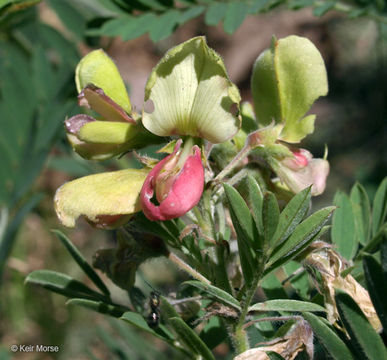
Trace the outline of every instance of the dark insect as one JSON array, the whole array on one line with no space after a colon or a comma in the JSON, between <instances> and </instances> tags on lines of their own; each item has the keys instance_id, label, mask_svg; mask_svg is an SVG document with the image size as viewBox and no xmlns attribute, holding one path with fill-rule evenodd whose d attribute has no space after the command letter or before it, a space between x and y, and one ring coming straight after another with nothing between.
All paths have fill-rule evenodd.
<instances>
[{"instance_id":1,"label":"dark insect","mask_svg":"<svg viewBox=\"0 0 387 360\"><path fill-rule=\"evenodd\" d=\"M159 325L160 315L159 304L160 306L160 293L156 292L157 291L152 291L150 294L149 304L151 311L147 318L147 322L150 327L153 328L157 327Z\"/></svg>"}]
</instances>

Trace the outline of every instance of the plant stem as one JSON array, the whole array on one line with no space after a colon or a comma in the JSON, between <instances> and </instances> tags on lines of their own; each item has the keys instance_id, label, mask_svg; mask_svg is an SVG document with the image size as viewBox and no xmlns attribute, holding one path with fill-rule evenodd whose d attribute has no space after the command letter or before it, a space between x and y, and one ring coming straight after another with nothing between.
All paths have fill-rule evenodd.
<instances>
[{"instance_id":1,"label":"plant stem","mask_svg":"<svg viewBox=\"0 0 387 360\"><path fill-rule=\"evenodd\" d=\"M215 182L219 182L229 173L239 164L239 162L243 160L249 153L251 149L251 146L247 141L245 145L241 150L230 162L214 179Z\"/></svg>"},{"instance_id":2,"label":"plant stem","mask_svg":"<svg viewBox=\"0 0 387 360\"><path fill-rule=\"evenodd\" d=\"M206 278L195 270L183 260L175 254L171 252L170 251L167 257L168 257L168 259L178 266L178 267L186 272L196 279L202 282L207 284L211 284L211 282Z\"/></svg>"},{"instance_id":3,"label":"plant stem","mask_svg":"<svg viewBox=\"0 0 387 360\"><path fill-rule=\"evenodd\" d=\"M241 326L237 325L232 336L232 342L234 347L237 354L240 354L248 350L250 347L246 331Z\"/></svg>"},{"instance_id":4,"label":"plant stem","mask_svg":"<svg viewBox=\"0 0 387 360\"><path fill-rule=\"evenodd\" d=\"M244 328L244 324L246 317L248 313L248 309L253 298L262 276L264 269L265 260L262 259L255 274L251 284L247 290L245 299L243 303L240 317L238 322L235 328L234 337L235 341L241 341L243 336L247 336ZM247 350L249 345L247 341L247 348L245 348L246 342L244 343L242 342L236 349L237 352L240 353Z\"/></svg>"}]
</instances>

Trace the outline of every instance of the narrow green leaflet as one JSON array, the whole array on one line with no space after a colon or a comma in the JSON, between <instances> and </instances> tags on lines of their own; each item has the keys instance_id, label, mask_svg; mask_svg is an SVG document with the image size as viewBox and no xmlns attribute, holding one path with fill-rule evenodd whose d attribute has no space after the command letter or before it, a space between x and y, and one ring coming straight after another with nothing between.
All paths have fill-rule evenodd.
<instances>
[{"instance_id":1,"label":"narrow green leaflet","mask_svg":"<svg viewBox=\"0 0 387 360\"><path fill-rule=\"evenodd\" d=\"M65 235L61 231L57 230L51 231L56 235L69 252L73 258L84 272L103 293L109 297L110 293L108 289L95 271L79 251Z\"/></svg>"},{"instance_id":2,"label":"narrow green leaflet","mask_svg":"<svg viewBox=\"0 0 387 360\"><path fill-rule=\"evenodd\" d=\"M115 317L121 317L126 310L127 312L127 309L115 305L107 304L103 302L99 301L87 300L89 299L72 298L74 299L67 300L66 305L73 306L80 306L98 312L102 314L106 314Z\"/></svg>"},{"instance_id":3,"label":"narrow green leaflet","mask_svg":"<svg viewBox=\"0 0 387 360\"><path fill-rule=\"evenodd\" d=\"M355 347L364 359L376 360L374 359L383 360L387 360L387 352L382 340L373 328L355 301L346 293L337 291L336 294L335 299L340 316L340 318L349 334L354 347Z\"/></svg>"},{"instance_id":4,"label":"narrow green leaflet","mask_svg":"<svg viewBox=\"0 0 387 360\"><path fill-rule=\"evenodd\" d=\"M330 10L333 9L336 4L337 1L336 0L332 1L328 1L330 0L323 2L322 5L316 6L313 10L313 15L317 17L321 17L322 16Z\"/></svg>"},{"instance_id":5,"label":"narrow green leaflet","mask_svg":"<svg viewBox=\"0 0 387 360\"><path fill-rule=\"evenodd\" d=\"M240 311L240 307L239 303L233 296L221 289L212 285L202 283L202 282L195 280L191 280L183 283L182 285L186 285L193 286L205 292L214 297L220 301L226 304L231 306L236 309Z\"/></svg>"},{"instance_id":6,"label":"narrow green leaflet","mask_svg":"<svg viewBox=\"0 0 387 360\"><path fill-rule=\"evenodd\" d=\"M213 349L225 340L227 336L227 332L223 324L218 316L212 316L208 321L200 333L200 337L210 349Z\"/></svg>"},{"instance_id":7,"label":"narrow green leaflet","mask_svg":"<svg viewBox=\"0 0 387 360\"><path fill-rule=\"evenodd\" d=\"M225 192L231 209L235 219L235 223L238 223L238 227L240 228L240 235L243 236L243 240L249 245L252 244L255 250L259 250L263 247L259 242L258 234L256 228L254 220L247 205L241 195L231 186L225 183L224 185Z\"/></svg>"},{"instance_id":8,"label":"narrow green leaflet","mask_svg":"<svg viewBox=\"0 0 387 360\"><path fill-rule=\"evenodd\" d=\"M52 291L68 297L83 298L90 299L105 300L105 296L94 291L82 283L65 274L49 270L36 270L29 274L25 279L25 283L31 284L35 284Z\"/></svg>"},{"instance_id":9,"label":"narrow green leaflet","mask_svg":"<svg viewBox=\"0 0 387 360\"><path fill-rule=\"evenodd\" d=\"M180 318L175 317L170 319L170 322L173 328L181 340L196 354L201 355L203 359L210 360L215 360L215 359L211 351L195 332Z\"/></svg>"},{"instance_id":10,"label":"narrow green leaflet","mask_svg":"<svg viewBox=\"0 0 387 360\"><path fill-rule=\"evenodd\" d=\"M170 341L170 339L161 335L155 331L151 328L149 326L143 316L142 316L138 313L127 311L119 318L122 320L129 323L134 326L138 328L162 339L166 341Z\"/></svg>"},{"instance_id":11,"label":"narrow green leaflet","mask_svg":"<svg viewBox=\"0 0 387 360\"><path fill-rule=\"evenodd\" d=\"M267 298L272 299L285 299L289 298L283 286L274 273L271 274L263 278L261 282L261 286Z\"/></svg>"},{"instance_id":12,"label":"narrow green leaflet","mask_svg":"<svg viewBox=\"0 0 387 360\"><path fill-rule=\"evenodd\" d=\"M48 4L55 12L63 23L67 28L78 40L81 40L83 35L84 29L85 31L86 20L80 12L73 6L69 2L60 0L49 0Z\"/></svg>"},{"instance_id":13,"label":"narrow green leaflet","mask_svg":"<svg viewBox=\"0 0 387 360\"><path fill-rule=\"evenodd\" d=\"M2 276L5 264L12 250L16 237L17 233L24 218L43 198L43 194L37 193L32 196L16 213L6 227L3 235L0 239L0 285L2 281Z\"/></svg>"},{"instance_id":14,"label":"narrow green leaflet","mask_svg":"<svg viewBox=\"0 0 387 360\"><path fill-rule=\"evenodd\" d=\"M249 307L249 311L279 311L300 312L324 312L327 310L320 305L309 302L294 300L278 299L280 300L270 300L263 302L255 304Z\"/></svg>"},{"instance_id":15,"label":"narrow green leaflet","mask_svg":"<svg viewBox=\"0 0 387 360\"><path fill-rule=\"evenodd\" d=\"M293 257L311 241L315 236L317 234L322 230L325 223L334 210L336 208L332 206L321 209L310 216L296 227L292 234L288 239L288 240L276 248L273 253L267 266L268 267L281 259Z\"/></svg>"},{"instance_id":16,"label":"narrow green leaflet","mask_svg":"<svg viewBox=\"0 0 387 360\"><path fill-rule=\"evenodd\" d=\"M277 200L274 194L270 192L267 192L264 197L263 202L262 214L264 233L264 242L265 246L272 245L273 243L273 236L275 233L278 225L280 212Z\"/></svg>"},{"instance_id":17,"label":"narrow green leaflet","mask_svg":"<svg viewBox=\"0 0 387 360\"><path fill-rule=\"evenodd\" d=\"M285 265L283 266L283 270L286 275L290 277L289 281L291 285L296 291L303 300L309 300L310 296L309 292L310 292L309 276L306 271L300 263L296 261L290 261Z\"/></svg>"},{"instance_id":18,"label":"narrow green leaflet","mask_svg":"<svg viewBox=\"0 0 387 360\"><path fill-rule=\"evenodd\" d=\"M156 42L165 38L172 34L176 25L178 24L179 20L179 11L175 10L170 10L161 15L154 19L152 23L149 27L149 35L152 41Z\"/></svg>"},{"instance_id":19,"label":"narrow green leaflet","mask_svg":"<svg viewBox=\"0 0 387 360\"><path fill-rule=\"evenodd\" d=\"M387 280L383 272L382 267L375 258L369 255L365 255L363 258L364 273L368 290L373 304L384 329L387 331L387 311L386 292L386 288Z\"/></svg>"},{"instance_id":20,"label":"narrow green leaflet","mask_svg":"<svg viewBox=\"0 0 387 360\"><path fill-rule=\"evenodd\" d=\"M251 207L253 218L254 218L258 233L261 235L263 234L263 226L262 213L263 195L261 190L256 180L250 175L248 177L248 184L249 202Z\"/></svg>"},{"instance_id":21,"label":"narrow green leaflet","mask_svg":"<svg viewBox=\"0 0 387 360\"><path fill-rule=\"evenodd\" d=\"M204 12L205 8L204 6L199 5L197 6L190 7L180 13L179 19L179 23L180 25L198 16Z\"/></svg>"},{"instance_id":22,"label":"narrow green leaflet","mask_svg":"<svg viewBox=\"0 0 387 360\"><path fill-rule=\"evenodd\" d=\"M345 344L341 339L323 320L325 320L311 313L305 312L307 313L303 313L303 317L308 321L313 330L314 336L316 336L325 349L334 360L352 360L354 359L350 351Z\"/></svg>"},{"instance_id":23,"label":"narrow green leaflet","mask_svg":"<svg viewBox=\"0 0 387 360\"><path fill-rule=\"evenodd\" d=\"M216 25L223 19L226 14L227 8L227 4L222 2L213 2L208 8L208 9L205 16L205 23L208 25L213 26L211 25Z\"/></svg>"},{"instance_id":24,"label":"narrow green leaflet","mask_svg":"<svg viewBox=\"0 0 387 360\"><path fill-rule=\"evenodd\" d=\"M229 34L233 33L240 27L244 20L247 14L249 9L247 4L241 1L232 1L234 2L229 2L225 16L223 27L225 32Z\"/></svg>"},{"instance_id":25,"label":"narrow green leaflet","mask_svg":"<svg viewBox=\"0 0 387 360\"><path fill-rule=\"evenodd\" d=\"M278 246L289 237L296 227L302 220L306 214L310 205L311 191L311 187L308 187L293 197L289 202L281 213L279 217L279 221L277 229L273 237L272 242L272 246Z\"/></svg>"},{"instance_id":26,"label":"narrow green leaflet","mask_svg":"<svg viewBox=\"0 0 387 360\"><path fill-rule=\"evenodd\" d=\"M387 212L387 177L382 182L378 188L373 202L372 219L372 233L374 237L377 233L382 226L385 220Z\"/></svg>"},{"instance_id":27,"label":"narrow green leaflet","mask_svg":"<svg viewBox=\"0 0 387 360\"><path fill-rule=\"evenodd\" d=\"M261 248L261 245L256 242L259 240L255 223L246 204L243 199L233 187L227 184L224 184L225 193L229 203L231 217L237 236L238 247L242 270L247 284L250 284L253 278L256 265L256 258L253 249L257 250Z\"/></svg>"},{"instance_id":28,"label":"narrow green leaflet","mask_svg":"<svg viewBox=\"0 0 387 360\"><path fill-rule=\"evenodd\" d=\"M370 235L371 208L369 199L366 192L364 188L361 184L357 183L353 187L350 194L350 199L352 204L352 208L354 216L355 225L357 237L359 241L362 245L365 245L369 239Z\"/></svg>"},{"instance_id":29,"label":"narrow green leaflet","mask_svg":"<svg viewBox=\"0 0 387 360\"><path fill-rule=\"evenodd\" d=\"M332 220L332 229L331 233L332 241L337 246L337 250L342 256L348 260L352 259L357 250L358 246L356 235L355 222L351 202L348 196L344 193L339 191L335 194L334 203L337 207Z\"/></svg>"}]
</instances>

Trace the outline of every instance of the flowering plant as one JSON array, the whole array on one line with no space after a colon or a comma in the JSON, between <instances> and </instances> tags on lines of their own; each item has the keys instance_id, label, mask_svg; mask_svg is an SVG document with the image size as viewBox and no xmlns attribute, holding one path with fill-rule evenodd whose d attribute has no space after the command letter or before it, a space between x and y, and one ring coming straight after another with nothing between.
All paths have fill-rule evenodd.
<instances>
[{"instance_id":1,"label":"flowering plant","mask_svg":"<svg viewBox=\"0 0 387 360\"><path fill-rule=\"evenodd\" d=\"M314 352L313 337L314 333L333 358L352 358L351 350L335 331L332 324L352 338L357 331L348 312L351 308L358 316L358 322L377 345L372 349L362 342L362 351L373 351L384 356L385 350L377 333L382 327L373 304L375 299L349 273L354 262L364 257L366 266L380 266L368 257L367 251L377 249L383 235L385 212L377 210L373 233L368 232L360 242L353 236L350 257L345 246L339 247L339 254L329 243L318 241L329 229L325 224L336 207L330 206L309 215L311 198L324 192L329 169L328 159L314 159L311 153L296 145L314 130L315 115L307 114L314 102L328 91L326 71L322 57L316 47L306 38L291 36L279 40L273 39L271 47L260 55L255 63L251 80L253 104L243 103L237 87L231 82L221 57L209 47L203 37L193 38L169 50L151 72L145 90L144 108L139 115L133 110L123 82L113 61L101 50L92 51L82 59L75 72L79 104L87 108L87 114L79 114L65 120L67 136L74 150L86 159L102 160L133 151L144 166L140 169L127 169L91 175L63 184L55 194L55 208L62 225L73 227L82 215L94 226L117 230L116 248L98 250L93 265L104 273L118 286L128 292L130 301L119 303L113 300L107 287L66 236L56 233L80 266L102 292L98 292L62 274L42 269L30 274L26 282L37 283L69 297L69 304L79 305L119 318L166 342L184 358L214 359L213 349L228 337L236 359L294 359L302 350L311 358ZM136 279L140 266L152 258L162 256L170 260L192 278L180 284L175 300L152 291L149 307L137 300L146 298ZM161 161L135 153L150 144L162 144L159 151L167 154ZM288 294L279 281L280 272L302 274L299 279L288 278L293 290ZM352 214L356 226L363 229L367 223L366 214L358 211ZM353 194L353 205L367 202L359 184ZM343 216L339 210L334 216L332 235L341 229ZM386 186L384 182L374 204L380 209ZM258 348L248 339L256 335L267 342ZM286 322L279 330L272 322ZM324 300L315 297L316 290L322 293ZM339 245L340 241L334 234L333 241ZM308 272L315 285L308 281Z\"/></svg>"}]
</instances>

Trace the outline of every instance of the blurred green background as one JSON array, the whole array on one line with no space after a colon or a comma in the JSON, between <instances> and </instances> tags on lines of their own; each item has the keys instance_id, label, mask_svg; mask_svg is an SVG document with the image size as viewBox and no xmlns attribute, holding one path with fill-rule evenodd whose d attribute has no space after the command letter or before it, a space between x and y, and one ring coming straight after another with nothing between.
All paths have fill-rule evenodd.
<instances>
[{"instance_id":1,"label":"blurred green background","mask_svg":"<svg viewBox=\"0 0 387 360\"><path fill-rule=\"evenodd\" d=\"M301 145L320 158L328 145L331 170L325 193L315 200L316 207L331 204L335 190L348 191L356 181L362 182L372 199L377 186L387 173L387 65L387 11L384 1L350 1L346 2L298 0L288 1L259 0L247 2L143 0L134 1L116 0L0 0L0 209L0 359L16 358L21 359L138 359L131 349L145 340L127 326L79 308L65 307L65 298L40 289L23 285L25 276L33 270L45 268L63 272L83 281L87 281L49 229L62 228L55 216L52 200L56 189L66 181L87 174L129 166L133 160L129 157L100 163L87 162L74 154L66 142L63 121L67 117L79 112L74 81L74 69L80 57L95 48L103 47L115 61L129 89L133 105L141 111L145 83L152 68L168 48L193 36L205 35L210 46L223 56L232 81L239 86L244 100L251 100L250 79L252 66L257 56L270 45L271 36L283 37L294 34L307 37L315 43L326 62L330 88L328 97L319 100L312 111L317 114L316 131ZM63 229L90 262L95 251L114 242L111 233L92 228L82 220L74 230ZM59 345L58 354L20 353L11 355L8 348L13 344L34 344ZM172 283L178 274L161 260L155 260L150 265L158 269L152 283ZM114 298L124 299L124 292L112 285ZM163 357L149 349L145 358ZM215 352L221 356L228 349L220 347Z\"/></svg>"}]
</instances>

